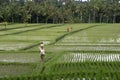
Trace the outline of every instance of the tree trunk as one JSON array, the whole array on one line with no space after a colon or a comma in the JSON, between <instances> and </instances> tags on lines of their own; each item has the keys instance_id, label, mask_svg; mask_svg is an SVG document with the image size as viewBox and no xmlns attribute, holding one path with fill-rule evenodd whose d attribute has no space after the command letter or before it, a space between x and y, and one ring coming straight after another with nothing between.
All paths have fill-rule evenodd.
<instances>
[{"instance_id":1,"label":"tree trunk","mask_svg":"<svg viewBox=\"0 0 120 80\"><path fill-rule=\"evenodd\" d=\"M81 12L81 22L83 22L83 14Z\"/></svg>"},{"instance_id":2,"label":"tree trunk","mask_svg":"<svg viewBox=\"0 0 120 80\"><path fill-rule=\"evenodd\" d=\"M32 20L30 16L30 23L32 23Z\"/></svg>"},{"instance_id":3,"label":"tree trunk","mask_svg":"<svg viewBox=\"0 0 120 80\"><path fill-rule=\"evenodd\" d=\"M46 18L46 25L48 22L48 18Z\"/></svg>"},{"instance_id":4,"label":"tree trunk","mask_svg":"<svg viewBox=\"0 0 120 80\"><path fill-rule=\"evenodd\" d=\"M58 18L57 16L56 19L56 23L59 23Z\"/></svg>"},{"instance_id":5,"label":"tree trunk","mask_svg":"<svg viewBox=\"0 0 120 80\"><path fill-rule=\"evenodd\" d=\"M89 18L88 23L91 23L91 14L89 12Z\"/></svg>"},{"instance_id":6,"label":"tree trunk","mask_svg":"<svg viewBox=\"0 0 120 80\"><path fill-rule=\"evenodd\" d=\"M114 12L113 19L113 23L117 22L116 21L116 14Z\"/></svg>"},{"instance_id":7,"label":"tree trunk","mask_svg":"<svg viewBox=\"0 0 120 80\"><path fill-rule=\"evenodd\" d=\"M38 25L38 20L39 18L37 14L36 21Z\"/></svg>"},{"instance_id":8,"label":"tree trunk","mask_svg":"<svg viewBox=\"0 0 120 80\"><path fill-rule=\"evenodd\" d=\"M14 23L14 19L12 15L12 23Z\"/></svg>"},{"instance_id":9,"label":"tree trunk","mask_svg":"<svg viewBox=\"0 0 120 80\"><path fill-rule=\"evenodd\" d=\"M55 22L55 18L53 16L53 25Z\"/></svg>"},{"instance_id":10,"label":"tree trunk","mask_svg":"<svg viewBox=\"0 0 120 80\"><path fill-rule=\"evenodd\" d=\"M94 9L93 17L93 21L95 24L96 21L95 20L96 14Z\"/></svg>"},{"instance_id":11,"label":"tree trunk","mask_svg":"<svg viewBox=\"0 0 120 80\"><path fill-rule=\"evenodd\" d=\"M63 16L62 22L64 25L64 18Z\"/></svg>"},{"instance_id":12,"label":"tree trunk","mask_svg":"<svg viewBox=\"0 0 120 80\"><path fill-rule=\"evenodd\" d=\"M60 25L61 22L58 18L58 22Z\"/></svg>"},{"instance_id":13,"label":"tree trunk","mask_svg":"<svg viewBox=\"0 0 120 80\"><path fill-rule=\"evenodd\" d=\"M100 14L100 20L99 20L101 24L102 22L102 14Z\"/></svg>"},{"instance_id":14,"label":"tree trunk","mask_svg":"<svg viewBox=\"0 0 120 80\"><path fill-rule=\"evenodd\" d=\"M109 21L109 16L107 16L107 24Z\"/></svg>"}]
</instances>

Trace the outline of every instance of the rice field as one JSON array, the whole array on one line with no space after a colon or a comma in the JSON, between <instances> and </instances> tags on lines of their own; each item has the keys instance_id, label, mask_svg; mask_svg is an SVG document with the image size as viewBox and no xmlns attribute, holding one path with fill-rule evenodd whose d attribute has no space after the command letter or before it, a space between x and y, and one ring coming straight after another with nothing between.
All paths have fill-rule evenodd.
<instances>
[{"instance_id":1,"label":"rice field","mask_svg":"<svg viewBox=\"0 0 120 80\"><path fill-rule=\"evenodd\" d=\"M58 61L63 62L84 62L88 61L95 62L107 62L120 61L120 54L110 53L111 54L107 53L109 54L94 53L71 53L63 55L63 58L62 58Z\"/></svg>"},{"instance_id":2,"label":"rice field","mask_svg":"<svg viewBox=\"0 0 120 80\"><path fill-rule=\"evenodd\" d=\"M0 27L0 79L3 80L120 80L119 73L120 75L120 24L27 24L27 26L24 25L26 24L9 24L5 30L3 26ZM43 63L41 62L40 57L40 53L38 47L40 42L44 42L45 46L46 52L45 62ZM73 29L71 31L67 31L68 27Z\"/></svg>"}]
</instances>

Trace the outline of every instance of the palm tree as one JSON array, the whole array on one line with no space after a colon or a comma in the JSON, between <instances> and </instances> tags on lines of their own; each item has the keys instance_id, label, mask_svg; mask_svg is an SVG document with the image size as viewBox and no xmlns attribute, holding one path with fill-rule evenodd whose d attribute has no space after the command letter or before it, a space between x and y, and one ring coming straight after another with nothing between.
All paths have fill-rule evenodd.
<instances>
[{"instance_id":1,"label":"palm tree","mask_svg":"<svg viewBox=\"0 0 120 80\"><path fill-rule=\"evenodd\" d=\"M3 14L1 10L2 10L2 6L0 4L0 19L4 18L3 17L3 15L1 14Z\"/></svg>"},{"instance_id":2,"label":"palm tree","mask_svg":"<svg viewBox=\"0 0 120 80\"><path fill-rule=\"evenodd\" d=\"M101 5L102 10L101 8L101 10L103 13L103 18L104 22L109 23L112 13L112 7L110 3L108 2L110 1L106 1L105 3L104 1L104 5ZM103 3L102 2L102 4L103 4Z\"/></svg>"},{"instance_id":3,"label":"palm tree","mask_svg":"<svg viewBox=\"0 0 120 80\"><path fill-rule=\"evenodd\" d=\"M46 17L45 22L46 24L48 21L48 20L50 12L50 1L48 0L44 1L43 4L44 9L43 10L43 14L42 15Z\"/></svg>"},{"instance_id":4,"label":"palm tree","mask_svg":"<svg viewBox=\"0 0 120 80\"><path fill-rule=\"evenodd\" d=\"M21 5L20 13L22 14L20 14L22 18L22 20L25 24L26 26L26 22L27 23L29 19L31 19L32 14L31 16L31 14L33 9L32 8L32 3L30 2L26 2L22 7Z\"/></svg>"},{"instance_id":5,"label":"palm tree","mask_svg":"<svg viewBox=\"0 0 120 80\"><path fill-rule=\"evenodd\" d=\"M93 4L93 21L95 24L96 20L96 16L99 10L99 8L97 2L99 1L94 1Z\"/></svg>"},{"instance_id":6,"label":"palm tree","mask_svg":"<svg viewBox=\"0 0 120 80\"><path fill-rule=\"evenodd\" d=\"M66 13L67 15L67 9L66 11L64 6L63 6L59 8L58 12L58 16L59 18L62 22L63 24L65 21L65 17L67 17Z\"/></svg>"},{"instance_id":7,"label":"palm tree","mask_svg":"<svg viewBox=\"0 0 120 80\"><path fill-rule=\"evenodd\" d=\"M76 13L79 20L78 22L83 22L83 14L84 8L84 4L80 3L76 3L76 8L75 13Z\"/></svg>"},{"instance_id":8,"label":"palm tree","mask_svg":"<svg viewBox=\"0 0 120 80\"><path fill-rule=\"evenodd\" d=\"M87 2L86 7L88 18L88 23L89 23L93 22L91 21L92 15L93 5L89 3L88 4Z\"/></svg>"},{"instance_id":9,"label":"palm tree","mask_svg":"<svg viewBox=\"0 0 120 80\"><path fill-rule=\"evenodd\" d=\"M11 20L13 24L15 20L14 21L14 16L16 16L17 8L18 4L14 3L16 2L11 2L11 4L9 4L10 10L9 15L10 13Z\"/></svg>"},{"instance_id":10,"label":"palm tree","mask_svg":"<svg viewBox=\"0 0 120 80\"><path fill-rule=\"evenodd\" d=\"M1 17L3 18L5 29L6 29L8 18L9 20L10 15L9 12L10 14L10 9L9 5L8 5L5 3L0 6L2 6L1 11Z\"/></svg>"},{"instance_id":11,"label":"palm tree","mask_svg":"<svg viewBox=\"0 0 120 80\"><path fill-rule=\"evenodd\" d=\"M118 13L118 11L120 7L118 2L116 1L114 1L112 5L113 7L113 23L116 23L116 17Z\"/></svg>"},{"instance_id":12,"label":"palm tree","mask_svg":"<svg viewBox=\"0 0 120 80\"><path fill-rule=\"evenodd\" d=\"M41 3L35 3L33 11L35 12L36 16L36 22L39 23L39 16L42 15L43 9L44 9Z\"/></svg>"}]
</instances>

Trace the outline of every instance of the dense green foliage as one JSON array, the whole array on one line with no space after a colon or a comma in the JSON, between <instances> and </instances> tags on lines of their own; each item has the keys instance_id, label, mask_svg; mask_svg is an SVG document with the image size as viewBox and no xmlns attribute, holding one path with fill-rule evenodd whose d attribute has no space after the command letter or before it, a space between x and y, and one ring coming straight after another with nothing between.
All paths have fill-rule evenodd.
<instances>
[{"instance_id":1,"label":"dense green foliage","mask_svg":"<svg viewBox=\"0 0 120 80\"><path fill-rule=\"evenodd\" d=\"M2 25L0 28L0 79L3 80L72 80L70 79L79 80L119 80L120 78L119 76L120 72L120 63L119 65L120 59L120 31L119 24L27 24L27 27L23 24L8 24L6 29L4 29ZM42 40L45 44L46 54L45 60L46 58L45 63L42 63L40 59L40 55L38 47L40 42L42 42ZM68 27L73 29L71 31L67 31Z\"/></svg>"},{"instance_id":2,"label":"dense green foliage","mask_svg":"<svg viewBox=\"0 0 120 80\"><path fill-rule=\"evenodd\" d=\"M66 22L89 23L119 23L120 21L120 2L119 4L118 0L91 0L87 2L81 2L81 0L77 1L73 0L39 0L39 2L29 1L28 1L24 3L19 3L15 1L13 1L9 3L5 3L5 1L0 3L0 22L6 21L9 22L21 22L38 23L42 23L40 22L49 23L62 23Z\"/></svg>"}]
</instances>

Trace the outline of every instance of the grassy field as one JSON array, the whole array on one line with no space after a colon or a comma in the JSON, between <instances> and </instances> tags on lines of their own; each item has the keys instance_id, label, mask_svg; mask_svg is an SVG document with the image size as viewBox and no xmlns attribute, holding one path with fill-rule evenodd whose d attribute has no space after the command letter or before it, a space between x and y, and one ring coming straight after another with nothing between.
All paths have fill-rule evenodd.
<instances>
[{"instance_id":1,"label":"grassy field","mask_svg":"<svg viewBox=\"0 0 120 80\"><path fill-rule=\"evenodd\" d=\"M120 59L120 24L27 24L27 26L24 25L26 24L9 24L5 30L4 26L0 26L0 79L4 80L8 79L9 80L58 80L120 80L119 73L120 75L120 63L119 65ZM45 43L46 55L46 59L45 63L42 63L40 59L40 55L38 47L40 42L44 42ZM72 27L72 31L68 32L67 29L68 27Z\"/></svg>"}]
</instances>

